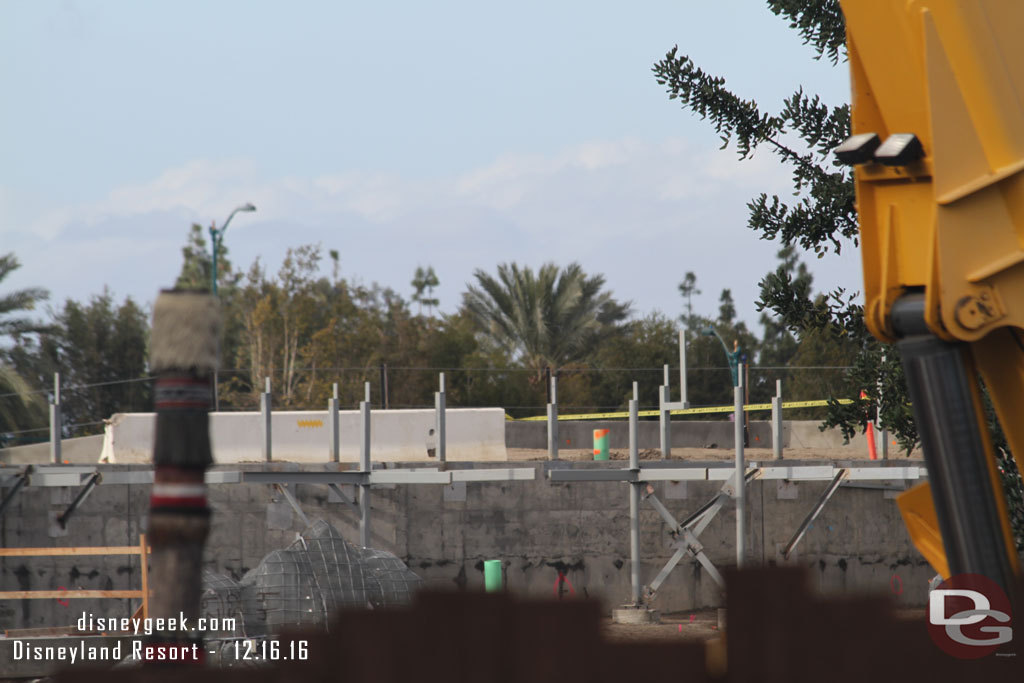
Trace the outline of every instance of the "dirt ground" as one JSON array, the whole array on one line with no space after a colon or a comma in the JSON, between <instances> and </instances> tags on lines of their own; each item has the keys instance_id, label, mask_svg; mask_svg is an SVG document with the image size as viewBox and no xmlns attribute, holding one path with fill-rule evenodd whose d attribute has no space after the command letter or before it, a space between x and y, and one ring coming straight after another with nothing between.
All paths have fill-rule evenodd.
<instances>
[{"instance_id":1,"label":"dirt ground","mask_svg":"<svg viewBox=\"0 0 1024 683\"><path fill-rule=\"evenodd\" d=\"M792 461L829 460L869 460L867 451L853 448L833 449L798 449L792 448L784 450L783 459ZM735 453L730 449L672 448L671 460L715 461L734 461ZM547 460L549 455L546 449L531 449L507 448L508 461L524 461ZM593 460L593 449L559 449L559 458L568 461L582 461ZM773 459L773 452L771 448L754 448L745 448L745 457L748 462L762 462L767 463ZM661 454L659 449L641 449L639 455L641 460L660 460ZM609 449L609 460L628 461L628 449ZM906 462L920 458L900 457L890 457L890 461Z\"/></svg>"},{"instance_id":2,"label":"dirt ground","mask_svg":"<svg viewBox=\"0 0 1024 683\"><path fill-rule=\"evenodd\" d=\"M722 633L718 629L718 615L717 608L661 614L660 623L655 624L635 625L614 623L610 617L604 618L602 624L605 637L612 642L657 641L679 640L689 642L703 642L720 637ZM902 608L895 611L896 619L919 622L923 630L926 614L923 608Z\"/></svg>"},{"instance_id":3,"label":"dirt ground","mask_svg":"<svg viewBox=\"0 0 1024 683\"><path fill-rule=\"evenodd\" d=\"M717 610L711 609L661 614L660 623L638 625L613 623L610 617L604 619L602 624L605 637L612 642L654 641L677 640L696 642L702 642L719 636Z\"/></svg>"}]
</instances>

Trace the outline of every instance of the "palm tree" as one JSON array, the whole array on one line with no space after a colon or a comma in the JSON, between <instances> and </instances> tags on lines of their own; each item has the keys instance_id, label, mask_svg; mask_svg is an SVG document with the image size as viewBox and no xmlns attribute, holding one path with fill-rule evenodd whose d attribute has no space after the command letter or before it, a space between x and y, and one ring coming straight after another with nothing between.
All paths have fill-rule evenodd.
<instances>
[{"instance_id":1,"label":"palm tree","mask_svg":"<svg viewBox=\"0 0 1024 683\"><path fill-rule=\"evenodd\" d=\"M2 348L0 350L0 429L7 430L15 429L28 413L42 409L42 399L40 395L31 393L26 382L8 363ZM17 314L23 311L32 310L36 304L48 297L48 292L41 288L27 288L0 295L0 337L10 337L41 330L41 326L36 322ZM21 265L12 252L0 257L0 282Z\"/></svg>"},{"instance_id":2,"label":"palm tree","mask_svg":"<svg viewBox=\"0 0 1024 683\"><path fill-rule=\"evenodd\" d=\"M546 367L555 369L582 359L593 349L604 334L609 332L629 315L629 305L616 302L610 292L602 291L604 280L603 275L587 276L578 264L573 263L561 270L553 263L544 264L535 274L532 269L512 264L499 264L497 279L478 268L474 274L478 286L468 285L464 298L465 305L483 331L510 355L535 373L534 380L540 380Z\"/></svg>"}]
</instances>

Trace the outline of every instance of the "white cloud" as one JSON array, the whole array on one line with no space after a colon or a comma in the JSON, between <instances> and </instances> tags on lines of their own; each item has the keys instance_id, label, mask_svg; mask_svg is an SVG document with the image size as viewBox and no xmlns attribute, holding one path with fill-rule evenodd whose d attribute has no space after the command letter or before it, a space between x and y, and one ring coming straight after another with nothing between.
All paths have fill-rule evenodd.
<instances>
[{"instance_id":1,"label":"white cloud","mask_svg":"<svg viewBox=\"0 0 1024 683\"><path fill-rule=\"evenodd\" d=\"M681 308L676 286L686 270L696 270L704 294L702 309L712 313L722 287L732 287L743 317L753 322L757 279L774 267L775 247L747 229L745 202L758 191L785 192L788 176L766 152L739 163L732 154L671 139L655 143L626 139L590 142L550 154L514 154L452 177L414 178L347 171L315 177L278 177L248 160L196 161L165 171L154 179L120 186L94 202L44 209L0 188L3 232L26 265L22 277L42 278L59 295L83 297L109 282L115 291L145 300L176 275L188 222L221 221L233 207L251 200L259 212L234 221L228 243L236 264L243 266L259 255L272 271L287 247L316 242L341 250L345 274L383 283L405 293L415 265L432 263L442 279L442 307L452 311L474 268L492 269L496 263L513 260L528 263L580 261L587 270L605 273L610 287L642 313L657 308L674 316ZM128 256L149 260L147 268L123 263ZM842 267L833 276L857 275L856 268Z\"/></svg>"}]
</instances>

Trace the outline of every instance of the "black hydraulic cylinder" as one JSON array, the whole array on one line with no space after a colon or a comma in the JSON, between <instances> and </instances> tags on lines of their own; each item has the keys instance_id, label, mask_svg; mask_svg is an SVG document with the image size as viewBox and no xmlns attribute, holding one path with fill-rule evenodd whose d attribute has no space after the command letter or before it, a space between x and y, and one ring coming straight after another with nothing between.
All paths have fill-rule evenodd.
<instances>
[{"instance_id":1,"label":"black hydraulic cylinder","mask_svg":"<svg viewBox=\"0 0 1024 683\"><path fill-rule=\"evenodd\" d=\"M897 301L892 314L894 326L902 338L898 343L913 411L927 467L931 490L950 572L980 574L996 582L1009 594L1013 584L1013 574L995 495L1003 496L1002 490L994 488L988 464L984 438L975 403L976 391L964 360L966 344L947 342L928 332L923 320L923 297L912 295Z\"/></svg>"}]
</instances>

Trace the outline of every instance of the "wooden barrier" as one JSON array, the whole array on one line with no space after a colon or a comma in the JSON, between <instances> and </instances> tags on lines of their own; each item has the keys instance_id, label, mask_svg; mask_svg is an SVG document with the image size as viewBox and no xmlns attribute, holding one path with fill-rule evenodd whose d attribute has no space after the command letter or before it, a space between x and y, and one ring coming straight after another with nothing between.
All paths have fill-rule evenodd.
<instances>
[{"instance_id":1,"label":"wooden barrier","mask_svg":"<svg viewBox=\"0 0 1024 683\"><path fill-rule=\"evenodd\" d=\"M140 534L138 546L61 547L0 548L0 557L75 556L106 555L138 555L140 558L142 585L140 590L42 590L16 591L0 591L0 600L29 599L81 599L85 598L116 599L124 599L141 598L141 604L132 617L147 617L149 600L148 579L148 564L145 557L150 551L146 544L145 534Z\"/></svg>"}]
</instances>

